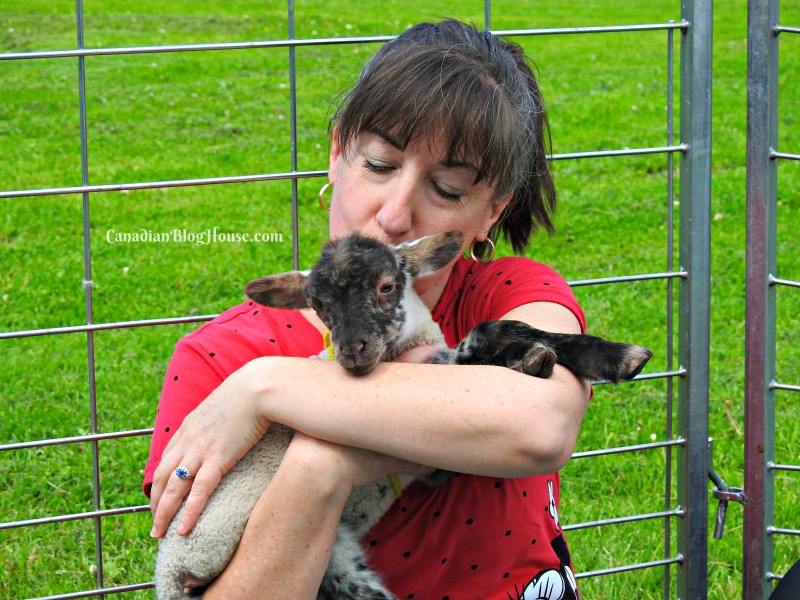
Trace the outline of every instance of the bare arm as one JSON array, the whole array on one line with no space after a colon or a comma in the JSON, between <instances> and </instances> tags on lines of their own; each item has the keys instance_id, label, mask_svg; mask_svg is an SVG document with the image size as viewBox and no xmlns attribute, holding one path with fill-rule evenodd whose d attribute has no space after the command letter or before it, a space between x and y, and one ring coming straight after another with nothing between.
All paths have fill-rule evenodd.
<instances>
[{"instance_id":1,"label":"bare arm","mask_svg":"<svg viewBox=\"0 0 800 600\"><path fill-rule=\"evenodd\" d=\"M533 378L501 367L454 366L383 363L367 378L350 376L334 364L320 365L309 378L305 362L294 359L279 359L263 368L282 373L282 377L266 377L261 380L263 386L256 394L262 403L261 411L275 421L287 424L312 436L338 443L366 448L415 462L461 472L504 477L516 477L556 471L566 463L572 453L589 396L588 384L577 379L566 369L558 367L550 379ZM536 324L541 328L544 320L553 329L552 323L562 320L560 331L580 331L570 311L554 305L529 306L514 310L507 317L531 322L530 314L537 312ZM549 427L531 428L531 419L546 414ZM542 310L553 312L542 319ZM261 365L250 363L253 368L260 369Z\"/></svg>"},{"instance_id":2,"label":"bare arm","mask_svg":"<svg viewBox=\"0 0 800 600\"><path fill-rule=\"evenodd\" d=\"M229 423L275 421L284 423L314 437L340 444L365 448L414 462L464 472L501 476L518 476L556 471L570 458L589 397L588 384L575 378L568 370L557 367L551 379L542 380L497 367L449 366L418 364L382 364L367 377L352 377L335 364L290 358L267 358L254 360L228 379L197 411L188 417L165 454L153 485L154 535L160 537L188 491L189 497L183 520L184 532L189 531L229 463L226 437L236 436ZM538 328L574 333L580 328L570 311L553 304L530 304L514 310L506 317L525 320ZM192 484L169 476L177 464L188 464L198 475ZM531 419L546 414L548 427L531 428Z\"/></svg>"},{"instance_id":3,"label":"bare arm","mask_svg":"<svg viewBox=\"0 0 800 600\"><path fill-rule=\"evenodd\" d=\"M276 474L254 508L241 541L231 561L223 573L203 596L205 600L225 599L230 600L244 599L253 600L315 599L330 558L342 510L353 488L384 476L391 471L410 471L422 474L429 471L387 456L381 456L369 451L327 443L298 433L292 442Z\"/></svg>"}]
</instances>

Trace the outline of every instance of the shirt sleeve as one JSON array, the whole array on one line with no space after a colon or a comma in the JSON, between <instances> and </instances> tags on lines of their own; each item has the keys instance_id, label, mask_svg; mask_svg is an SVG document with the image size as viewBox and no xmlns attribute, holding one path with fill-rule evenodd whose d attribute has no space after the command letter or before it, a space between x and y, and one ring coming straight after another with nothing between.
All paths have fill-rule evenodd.
<instances>
[{"instance_id":1,"label":"shirt sleeve","mask_svg":"<svg viewBox=\"0 0 800 600\"><path fill-rule=\"evenodd\" d=\"M496 269L488 275L496 279L495 284L490 293L487 308L490 312L489 319L499 319L515 308L533 302L550 302L563 306L572 312L580 324L582 332L586 330L585 316L572 290L564 279L552 267L523 258L498 259Z\"/></svg>"},{"instance_id":2,"label":"shirt sleeve","mask_svg":"<svg viewBox=\"0 0 800 600\"><path fill-rule=\"evenodd\" d=\"M565 307L574 314L580 325L582 333L586 331L586 323L584 314L567 282L553 269L546 265L523 257L506 257L479 266L471 265L466 273L458 291L458 299L453 309L456 314L457 329L452 332L457 341L461 339L478 324L484 321L500 319L512 310L526 304L541 302L551 302ZM448 319L444 318L443 331L447 331Z\"/></svg>"}]
</instances>

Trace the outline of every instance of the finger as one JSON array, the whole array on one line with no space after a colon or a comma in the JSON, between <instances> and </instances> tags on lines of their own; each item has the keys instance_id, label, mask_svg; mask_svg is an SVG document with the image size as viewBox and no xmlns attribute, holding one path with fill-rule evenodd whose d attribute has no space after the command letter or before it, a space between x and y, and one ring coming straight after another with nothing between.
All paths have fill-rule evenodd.
<instances>
[{"instance_id":1,"label":"finger","mask_svg":"<svg viewBox=\"0 0 800 600\"><path fill-rule=\"evenodd\" d=\"M153 483L151 487L150 500L151 512L155 514L158 504L168 485L171 477L176 477L175 471L180 463L178 458L172 458L165 452L159 464L154 473Z\"/></svg>"},{"instance_id":2,"label":"finger","mask_svg":"<svg viewBox=\"0 0 800 600\"><path fill-rule=\"evenodd\" d=\"M446 347L439 344L425 344L410 349L395 359L396 362L417 363L426 363L433 355L442 350Z\"/></svg>"},{"instance_id":3,"label":"finger","mask_svg":"<svg viewBox=\"0 0 800 600\"><path fill-rule=\"evenodd\" d=\"M222 477L222 471L211 466L207 463L201 468L193 482L188 494L184 508L177 529L178 535L186 535L191 532L197 522L211 495L217 487Z\"/></svg>"},{"instance_id":4,"label":"finger","mask_svg":"<svg viewBox=\"0 0 800 600\"><path fill-rule=\"evenodd\" d=\"M158 498L151 498L151 511L153 515L153 527L150 535L155 538L161 538L166 532L171 522L177 513L185 497L189 494L193 484L192 479L181 479L174 472L167 480L162 492Z\"/></svg>"}]
</instances>

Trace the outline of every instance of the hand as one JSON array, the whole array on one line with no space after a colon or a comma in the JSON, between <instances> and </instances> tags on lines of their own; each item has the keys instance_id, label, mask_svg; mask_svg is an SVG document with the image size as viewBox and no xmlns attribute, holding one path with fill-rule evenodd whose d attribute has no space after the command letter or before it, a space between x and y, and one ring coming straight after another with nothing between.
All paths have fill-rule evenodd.
<instances>
[{"instance_id":1,"label":"hand","mask_svg":"<svg viewBox=\"0 0 800 600\"><path fill-rule=\"evenodd\" d=\"M257 403L247 392L248 373L244 367L228 378L188 416L170 441L155 472L151 493L151 508L154 524L150 536L159 538L163 536L184 499L188 496L178 531L180 535L188 534L192 529L209 498L223 476L266 432L271 422L257 413ZM186 467L192 475L191 479L182 480L174 473L178 466Z\"/></svg>"},{"instance_id":2,"label":"hand","mask_svg":"<svg viewBox=\"0 0 800 600\"><path fill-rule=\"evenodd\" d=\"M442 350L446 349L446 346L438 344L424 344L410 349L395 359L396 362L411 363L427 363L433 355Z\"/></svg>"}]
</instances>

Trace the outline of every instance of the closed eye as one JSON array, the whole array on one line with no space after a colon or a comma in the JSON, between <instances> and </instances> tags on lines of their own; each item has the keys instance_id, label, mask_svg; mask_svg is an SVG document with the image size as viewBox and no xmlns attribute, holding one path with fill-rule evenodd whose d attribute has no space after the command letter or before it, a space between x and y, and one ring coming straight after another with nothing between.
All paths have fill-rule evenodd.
<instances>
[{"instance_id":1,"label":"closed eye","mask_svg":"<svg viewBox=\"0 0 800 600\"><path fill-rule=\"evenodd\" d=\"M393 167L372 162L366 158L361 165L367 170L374 173L383 174L387 173L393 170Z\"/></svg>"},{"instance_id":2,"label":"closed eye","mask_svg":"<svg viewBox=\"0 0 800 600\"><path fill-rule=\"evenodd\" d=\"M446 200L454 202L461 202L461 195L456 193L449 192L438 185L434 183L433 186L436 193L441 197Z\"/></svg>"}]
</instances>

